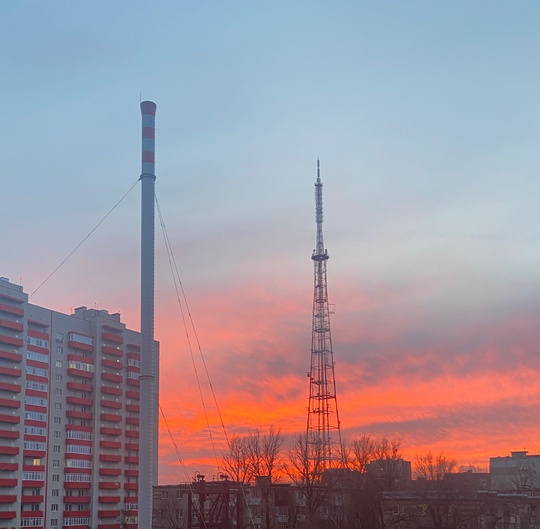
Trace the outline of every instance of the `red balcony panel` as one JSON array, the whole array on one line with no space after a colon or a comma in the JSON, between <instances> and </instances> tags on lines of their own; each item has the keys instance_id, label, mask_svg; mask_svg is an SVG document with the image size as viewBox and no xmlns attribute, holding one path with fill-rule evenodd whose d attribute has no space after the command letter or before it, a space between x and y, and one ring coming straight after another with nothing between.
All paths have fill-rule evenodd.
<instances>
[{"instance_id":1,"label":"red balcony panel","mask_svg":"<svg viewBox=\"0 0 540 529\"><path fill-rule=\"evenodd\" d=\"M111 368L117 370L122 370L124 366L123 365L120 361L115 360L111 360L104 358L103 358L101 362L102 367L106 367Z\"/></svg>"},{"instance_id":2,"label":"red balcony panel","mask_svg":"<svg viewBox=\"0 0 540 529\"><path fill-rule=\"evenodd\" d=\"M21 502L26 504L33 503L40 503L44 500L44 496L40 495L33 496L27 495L25 495L21 497Z\"/></svg>"},{"instance_id":3,"label":"red balcony panel","mask_svg":"<svg viewBox=\"0 0 540 529\"><path fill-rule=\"evenodd\" d=\"M0 519L12 519L16 518L17 514L17 512L15 511L0 511Z\"/></svg>"},{"instance_id":4,"label":"red balcony panel","mask_svg":"<svg viewBox=\"0 0 540 529\"><path fill-rule=\"evenodd\" d=\"M48 378L32 374L28 374L26 377L27 382L28 381L32 381L39 382L39 383L47 385L48 383Z\"/></svg>"},{"instance_id":5,"label":"red balcony panel","mask_svg":"<svg viewBox=\"0 0 540 529\"><path fill-rule=\"evenodd\" d=\"M105 400L105 399L101 401L101 406L103 407L117 409L121 409L122 407L122 403L117 401Z\"/></svg>"},{"instance_id":6,"label":"red balcony panel","mask_svg":"<svg viewBox=\"0 0 540 529\"><path fill-rule=\"evenodd\" d=\"M122 458L121 455L111 454L100 454L99 456L99 460L103 462L120 462Z\"/></svg>"},{"instance_id":7,"label":"red balcony panel","mask_svg":"<svg viewBox=\"0 0 540 529\"><path fill-rule=\"evenodd\" d=\"M100 419L104 421L119 422L121 422L122 418L120 415L108 413L101 413L100 415Z\"/></svg>"},{"instance_id":8,"label":"red balcony panel","mask_svg":"<svg viewBox=\"0 0 540 529\"><path fill-rule=\"evenodd\" d=\"M91 483L89 482L65 482L64 485L64 489L90 489L91 487Z\"/></svg>"},{"instance_id":9,"label":"red balcony panel","mask_svg":"<svg viewBox=\"0 0 540 529\"><path fill-rule=\"evenodd\" d=\"M20 393L21 391L21 385L19 384L13 384L1 382L0 385L0 390L2 390L15 393ZM41 393L40 391L41 395L33 395L36 396L45 396L46 398L47 394L45 393ZM27 390L26 394L31 395L32 395L31 390Z\"/></svg>"},{"instance_id":10,"label":"red balcony panel","mask_svg":"<svg viewBox=\"0 0 540 529\"><path fill-rule=\"evenodd\" d=\"M100 448L111 448L116 449L121 448L121 442L119 441L113 441L101 440L99 444Z\"/></svg>"},{"instance_id":11,"label":"red balcony panel","mask_svg":"<svg viewBox=\"0 0 540 529\"><path fill-rule=\"evenodd\" d=\"M92 440L80 439L66 439L66 445L70 445L87 446L92 446Z\"/></svg>"},{"instance_id":12,"label":"red balcony panel","mask_svg":"<svg viewBox=\"0 0 540 529\"><path fill-rule=\"evenodd\" d=\"M135 456L126 456L124 460L126 464L139 464L139 457Z\"/></svg>"},{"instance_id":13,"label":"red balcony panel","mask_svg":"<svg viewBox=\"0 0 540 529\"><path fill-rule=\"evenodd\" d=\"M91 498L88 494L87 496L64 496L63 501L65 503L70 503L74 504L74 503L78 504L79 503L83 504L91 502Z\"/></svg>"},{"instance_id":14,"label":"red balcony panel","mask_svg":"<svg viewBox=\"0 0 540 529\"><path fill-rule=\"evenodd\" d=\"M106 386L102 386L101 388L101 392L110 395L121 396L122 394L122 389L117 387Z\"/></svg>"},{"instance_id":15,"label":"red balcony panel","mask_svg":"<svg viewBox=\"0 0 540 529\"><path fill-rule=\"evenodd\" d=\"M135 523L136 524L129 524L125 523L123 527L123 529L137 529L138 527L139 526Z\"/></svg>"},{"instance_id":16,"label":"red balcony panel","mask_svg":"<svg viewBox=\"0 0 540 529\"><path fill-rule=\"evenodd\" d=\"M20 514L21 518L28 518L39 517L43 517L43 511L21 511Z\"/></svg>"},{"instance_id":17,"label":"red balcony panel","mask_svg":"<svg viewBox=\"0 0 540 529\"><path fill-rule=\"evenodd\" d=\"M24 326L22 323L2 318L0 318L0 327L1 327L17 331L19 331L19 332L24 330Z\"/></svg>"},{"instance_id":18,"label":"red balcony panel","mask_svg":"<svg viewBox=\"0 0 540 529\"><path fill-rule=\"evenodd\" d=\"M120 357L123 356L123 350L119 348L109 346L105 345L102 345L102 353L107 354L108 354Z\"/></svg>"},{"instance_id":19,"label":"red balcony panel","mask_svg":"<svg viewBox=\"0 0 540 529\"><path fill-rule=\"evenodd\" d=\"M117 374L102 372L101 376L103 380L111 381L112 382L121 383L123 379L121 375Z\"/></svg>"},{"instance_id":20,"label":"red balcony panel","mask_svg":"<svg viewBox=\"0 0 540 529\"><path fill-rule=\"evenodd\" d=\"M37 361L37 360L28 359L26 362L26 365L43 369L47 369L49 368L49 364L46 362Z\"/></svg>"},{"instance_id":21,"label":"red balcony panel","mask_svg":"<svg viewBox=\"0 0 540 529\"><path fill-rule=\"evenodd\" d=\"M121 511L119 510L99 510L98 512L98 516L102 518L115 518L119 516L120 516Z\"/></svg>"},{"instance_id":22,"label":"red balcony panel","mask_svg":"<svg viewBox=\"0 0 540 529\"><path fill-rule=\"evenodd\" d=\"M99 475L106 476L117 476L121 475L121 469L117 468L100 468L99 471Z\"/></svg>"},{"instance_id":23,"label":"red balcony panel","mask_svg":"<svg viewBox=\"0 0 540 529\"><path fill-rule=\"evenodd\" d=\"M119 344L123 344L123 337L120 335L111 333L103 332L102 335L102 339L108 341Z\"/></svg>"},{"instance_id":24,"label":"red balcony panel","mask_svg":"<svg viewBox=\"0 0 540 529\"><path fill-rule=\"evenodd\" d=\"M23 316L25 311L21 308L10 305L4 303L0 303L0 312L3 312L11 314L18 316Z\"/></svg>"},{"instance_id":25,"label":"red balcony panel","mask_svg":"<svg viewBox=\"0 0 540 529\"><path fill-rule=\"evenodd\" d=\"M0 374L3 374L8 376L17 377L21 377L22 373L20 369L17 369L0 366Z\"/></svg>"},{"instance_id":26,"label":"red balcony panel","mask_svg":"<svg viewBox=\"0 0 540 529\"><path fill-rule=\"evenodd\" d=\"M125 496L124 498L124 502L127 503L138 503L138 496Z\"/></svg>"},{"instance_id":27,"label":"red balcony panel","mask_svg":"<svg viewBox=\"0 0 540 529\"><path fill-rule=\"evenodd\" d=\"M139 391L135 391L131 390L126 392L126 397L137 400L140 400L140 393Z\"/></svg>"},{"instance_id":28,"label":"red balcony panel","mask_svg":"<svg viewBox=\"0 0 540 529\"><path fill-rule=\"evenodd\" d=\"M139 431L137 430L127 430L126 432L126 436L132 438L139 438Z\"/></svg>"},{"instance_id":29,"label":"red balcony panel","mask_svg":"<svg viewBox=\"0 0 540 529\"><path fill-rule=\"evenodd\" d=\"M126 469L124 473L125 476L134 477L138 477L139 473L139 470L135 469Z\"/></svg>"},{"instance_id":30,"label":"red balcony panel","mask_svg":"<svg viewBox=\"0 0 540 529\"><path fill-rule=\"evenodd\" d=\"M48 349L43 347L37 346L31 344L27 344L27 350L30 351L38 353L47 355L49 354L49 350Z\"/></svg>"},{"instance_id":31,"label":"red balcony panel","mask_svg":"<svg viewBox=\"0 0 540 529\"><path fill-rule=\"evenodd\" d=\"M63 511L63 517L69 517L67 518L74 517L89 517L90 515L90 510L82 510L80 511ZM90 527L87 525L78 525L74 526L62 526L70 529L75 528L86 529Z\"/></svg>"},{"instance_id":32,"label":"red balcony panel","mask_svg":"<svg viewBox=\"0 0 540 529\"><path fill-rule=\"evenodd\" d=\"M136 352L131 352L131 351L127 353L127 358L130 359L136 360L140 360L140 353Z\"/></svg>"},{"instance_id":33,"label":"red balcony panel","mask_svg":"<svg viewBox=\"0 0 540 529\"><path fill-rule=\"evenodd\" d=\"M93 379L94 377L94 373L92 372L77 369L73 368L68 368L67 370L67 374L73 376L75 376L89 379Z\"/></svg>"},{"instance_id":34,"label":"red balcony panel","mask_svg":"<svg viewBox=\"0 0 540 529\"><path fill-rule=\"evenodd\" d=\"M99 489L116 490L120 488L120 483L118 482L105 482L103 481L99 483Z\"/></svg>"},{"instance_id":35,"label":"red balcony panel","mask_svg":"<svg viewBox=\"0 0 540 529\"><path fill-rule=\"evenodd\" d=\"M119 523L115 523L111 524L106 523L104 524L98 524L97 529L121 529L121 527L127 527L125 524L121 526Z\"/></svg>"},{"instance_id":36,"label":"red balcony panel","mask_svg":"<svg viewBox=\"0 0 540 529\"><path fill-rule=\"evenodd\" d=\"M100 429L100 433L104 435L115 435L113 436L121 435L122 432L120 428L102 427Z\"/></svg>"},{"instance_id":37,"label":"red balcony panel","mask_svg":"<svg viewBox=\"0 0 540 529\"><path fill-rule=\"evenodd\" d=\"M119 503L120 501L120 497L118 496L99 496L98 501L100 503Z\"/></svg>"},{"instance_id":38,"label":"red balcony panel","mask_svg":"<svg viewBox=\"0 0 540 529\"><path fill-rule=\"evenodd\" d=\"M18 439L20 436L20 432L16 431L8 430L0 430L0 438L11 439Z\"/></svg>"},{"instance_id":39,"label":"red balcony panel","mask_svg":"<svg viewBox=\"0 0 540 529\"><path fill-rule=\"evenodd\" d=\"M140 387L140 381L137 379L129 378L128 377L126 381L128 385L133 386Z\"/></svg>"},{"instance_id":40,"label":"red balcony panel","mask_svg":"<svg viewBox=\"0 0 540 529\"><path fill-rule=\"evenodd\" d=\"M48 341L49 339L49 334L45 332L32 329L28 329L28 336Z\"/></svg>"},{"instance_id":41,"label":"red balcony panel","mask_svg":"<svg viewBox=\"0 0 540 529\"><path fill-rule=\"evenodd\" d=\"M47 413L47 408L44 406L40 406L28 404L26 404L25 407L25 411L32 411L40 413Z\"/></svg>"},{"instance_id":42,"label":"red balcony panel","mask_svg":"<svg viewBox=\"0 0 540 529\"><path fill-rule=\"evenodd\" d=\"M68 382L67 384L67 388L71 390L78 391L86 392L90 393L93 392L93 386L89 384L85 384L72 382Z\"/></svg>"},{"instance_id":43,"label":"red balcony panel","mask_svg":"<svg viewBox=\"0 0 540 529\"><path fill-rule=\"evenodd\" d=\"M42 450L24 450L24 455L28 457L40 458L44 458L46 454L46 451Z\"/></svg>"},{"instance_id":44,"label":"red balcony panel","mask_svg":"<svg viewBox=\"0 0 540 529\"><path fill-rule=\"evenodd\" d=\"M46 442L47 439L46 436L37 435L29 434L24 434L24 437L23 435L24 440L31 441Z\"/></svg>"},{"instance_id":45,"label":"red balcony panel","mask_svg":"<svg viewBox=\"0 0 540 529\"><path fill-rule=\"evenodd\" d=\"M93 400L88 398L77 397L71 396L67 396L66 400L68 404L74 404L84 406L92 406L93 402Z\"/></svg>"},{"instance_id":46,"label":"red balcony panel","mask_svg":"<svg viewBox=\"0 0 540 529\"><path fill-rule=\"evenodd\" d=\"M8 407L13 408L20 408L21 404L20 400L5 399L1 398L0 399L0 406Z\"/></svg>"},{"instance_id":47,"label":"red balcony panel","mask_svg":"<svg viewBox=\"0 0 540 529\"><path fill-rule=\"evenodd\" d=\"M76 418L88 420L91 420L93 415L91 412L88 412L74 411L71 410L66 412L66 416L70 418Z\"/></svg>"},{"instance_id":48,"label":"red balcony panel","mask_svg":"<svg viewBox=\"0 0 540 529\"><path fill-rule=\"evenodd\" d=\"M44 481L26 480L22 480L22 487L25 488L41 488L45 486L45 482Z\"/></svg>"},{"instance_id":49,"label":"red balcony panel","mask_svg":"<svg viewBox=\"0 0 540 529\"><path fill-rule=\"evenodd\" d=\"M138 417L127 417L126 419L126 423L132 425L139 425L139 421L140 422Z\"/></svg>"},{"instance_id":50,"label":"red balcony panel","mask_svg":"<svg viewBox=\"0 0 540 529\"><path fill-rule=\"evenodd\" d=\"M136 404L127 404L126 406L126 410L132 412L139 412L140 410L140 406Z\"/></svg>"},{"instance_id":51,"label":"red balcony panel","mask_svg":"<svg viewBox=\"0 0 540 529\"><path fill-rule=\"evenodd\" d=\"M126 450L139 451L139 444L137 443L127 443L126 442L125 447Z\"/></svg>"},{"instance_id":52,"label":"red balcony panel","mask_svg":"<svg viewBox=\"0 0 540 529\"><path fill-rule=\"evenodd\" d=\"M124 484L124 488L125 490L134 491L138 491L138 483L126 483Z\"/></svg>"},{"instance_id":53,"label":"red balcony panel","mask_svg":"<svg viewBox=\"0 0 540 529\"><path fill-rule=\"evenodd\" d=\"M24 345L24 341L22 339L0 334L0 343L2 343L10 345L17 347L21 347Z\"/></svg>"},{"instance_id":54,"label":"red balcony panel","mask_svg":"<svg viewBox=\"0 0 540 529\"><path fill-rule=\"evenodd\" d=\"M73 431L92 432L93 430L94 429L90 426L70 425L67 425L66 427L66 431Z\"/></svg>"},{"instance_id":55,"label":"red balcony panel","mask_svg":"<svg viewBox=\"0 0 540 529\"><path fill-rule=\"evenodd\" d=\"M19 416L4 414L0 414L0 423L4 422L5 423L17 424L21 421Z\"/></svg>"},{"instance_id":56,"label":"red balcony panel","mask_svg":"<svg viewBox=\"0 0 540 529\"><path fill-rule=\"evenodd\" d=\"M12 503L17 501L17 496L15 495L11 495L4 494L0 495L0 503ZM24 504L24 497L25 499L24 495L22 499L22 500ZM43 499L42 495L41 498Z\"/></svg>"},{"instance_id":57,"label":"red balcony panel","mask_svg":"<svg viewBox=\"0 0 540 529\"><path fill-rule=\"evenodd\" d=\"M23 471L45 471L45 465L33 465L23 464ZM23 452L26 454L26 451Z\"/></svg>"},{"instance_id":58,"label":"red balcony panel","mask_svg":"<svg viewBox=\"0 0 540 529\"><path fill-rule=\"evenodd\" d=\"M140 345L131 343L128 343L127 346L131 353L131 350L136 351L140 351Z\"/></svg>"},{"instance_id":59,"label":"red balcony panel","mask_svg":"<svg viewBox=\"0 0 540 529\"><path fill-rule=\"evenodd\" d=\"M18 470L19 466L18 463L3 463L0 467L0 471L14 471Z\"/></svg>"},{"instance_id":60,"label":"red balcony panel","mask_svg":"<svg viewBox=\"0 0 540 529\"><path fill-rule=\"evenodd\" d=\"M92 460L92 455L90 454L67 453L66 453L65 458L66 459L72 459L90 461ZM89 469L77 469L80 470L91 470ZM72 467L68 470L73 471Z\"/></svg>"},{"instance_id":61,"label":"red balcony panel","mask_svg":"<svg viewBox=\"0 0 540 529\"><path fill-rule=\"evenodd\" d=\"M3 455L15 455L19 454L19 447L0 446L0 454Z\"/></svg>"},{"instance_id":62,"label":"red balcony panel","mask_svg":"<svg viewBox=\"0 0 540 529\"><path fill-rule=\"evenodd\" d=\"M89 352L93 352L94 350L94 346L92 345L86 344L76 341L68 341L67 344L69 348L71 348Z\"/></svg>"},{"instance_id":63,"label":"red balcony panel","mask_svg":"<svg viewBox=\"0 0 540 529\"><path fill-rule=\"evenodd\" d=\"M67 468L68 467L64 468L64 473L67 474L90 474L92 473L92 469L88 468L73 468L75 467ZM71 454L73 456L77 454Z\"/></svg>"},{"instance_id":64,"label":"red balcony panel","mask_svg":"<svg viewBox=\"0 0 540 529\"><path fill-rule=\"evenodd\" d=\"M17 353L0 350L0 357L1 359L18 363L22 361L22 355Z\"/></svg>"},{"instance_id":65,"label":"red balcony panel","mask_svg":"<svg viewBox=\"0 0 540 529\"><path fill-rule=\"evenodd\" d=\"M18 482L19 481L15 478L0 478L0 487L13 487L17 486Z\"/></svg>"},{"instance_id":66,"label":"red balcony panel","mask_svg":"<svg viewBox=\"0 0 540 529\"><path fill-rule=\"evenodd\" d=\"M75 354L71 353L67 355L67 360L70 361L74 361L87 364L94 365L94 359L90 357L86 357L77 355Z\"/></svg>"}]
</instances>

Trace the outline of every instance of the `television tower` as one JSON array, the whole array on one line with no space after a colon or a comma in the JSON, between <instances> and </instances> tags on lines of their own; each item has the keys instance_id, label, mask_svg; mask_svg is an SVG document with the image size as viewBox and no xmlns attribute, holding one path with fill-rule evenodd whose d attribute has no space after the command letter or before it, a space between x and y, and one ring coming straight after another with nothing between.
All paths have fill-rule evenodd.
<instances>
[{"instance_id":1,"label":"television tower","mask_svg":"<svg viewBox=\"0 0 540 529\"><path fill-rule=\"evenodd\" d=\"M318 469L317 473L336 466L341 461L342 451L342 443L336 393L333 354L330 327L330 311L327 292L327 261L329 257L324 246L323 235L323 200L319 161L317 159L317 179L315 183L316 223L317 228L316 247L313 251L312 258L314 265L314 289L312 327L311 368L308 376L310 381L307 426L306 446L314 467Z\"/></svg>"}]
</instances>

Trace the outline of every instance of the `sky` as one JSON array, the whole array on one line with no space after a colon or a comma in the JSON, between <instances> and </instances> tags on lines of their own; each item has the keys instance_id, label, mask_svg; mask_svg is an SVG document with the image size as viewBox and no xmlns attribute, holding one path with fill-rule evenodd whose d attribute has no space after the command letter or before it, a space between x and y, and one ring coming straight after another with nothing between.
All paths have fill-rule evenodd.
<instances>
[{"instance_id":1,"label":"sky","mask_svg":"<svg viewBox=\"0 0 540 529\"><path fill-rule=\"evenodd\" d=\"M1 2L2 171L0 197L0 273L33 293L135 183L135 187L83 244L31 298L31 302L66 313L81 305L119 311L129 327L139 329L140 100L156 101L156 194L177 265L196 333L185 330L160 226L156 225L156 337L161 343L160 403L168 425L160 424L159 483L186 481L197 471L213 476L227 436L278 426L289 438L306 428L308 391L315 229L313 184L319 157L324 188L324 236L328 254L328 291L336 310L331 322L339 412L345 439L367 433L401 439L407 459L433 450L454 457L462 464L486 465L491 457L522 449L540 453L539 399L540 343L540 156L540 70L540 4L535 1L304 1L102 1L20 1Z\"/></svg>"}]
</instances>

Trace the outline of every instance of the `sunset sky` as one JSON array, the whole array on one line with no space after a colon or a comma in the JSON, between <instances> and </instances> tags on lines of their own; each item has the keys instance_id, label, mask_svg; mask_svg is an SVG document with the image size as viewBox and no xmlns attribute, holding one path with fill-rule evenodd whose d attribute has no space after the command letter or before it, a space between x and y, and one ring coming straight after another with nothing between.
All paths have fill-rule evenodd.
<instances>
[{"instance_id":1,"label":"sunset sky","mask_svg":"<svg viewBox=\"0 0 540 529\"><path fill-rule=\"evenodd\" d=\"M319 156L323 182L329 297L335 308L332 329L339 410L346 439L365 433L401 438L406 457L441 450L464 464L486 465L490 457L523 449L540 453L540 31L540 5L537 1L465 0L449 2L407 1L236 0L92 1L49 0L1 2L2 175L0 193L0 272L31 294L124 195L140 176L140 99L156 101L156 192L227 435L278 426L289 436L306 426L313 276L311 252L315 244L313 185ZM160 426L160 484L186 481L197 471L214 476L216 469L209 428L219 455L226 443L193 332L190 337L196 368L195 373L159 223L156 227L156 337L161 343L160 403L186 467L182 468L164 425ZM139 188L138 184L79 250L31 297L31 302L64 312L81 305L119 311L129 327L139 329Z\"/></svg>"}]
</instances>

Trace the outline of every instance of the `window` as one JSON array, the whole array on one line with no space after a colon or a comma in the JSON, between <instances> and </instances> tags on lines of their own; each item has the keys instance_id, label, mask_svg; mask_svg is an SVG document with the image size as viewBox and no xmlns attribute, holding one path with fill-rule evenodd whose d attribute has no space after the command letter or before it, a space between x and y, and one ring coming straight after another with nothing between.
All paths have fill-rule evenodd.
<instances>
[{"instance_id":1,"label":"window","mask_svg":"<svg viewBox=\"0 0 540 529\"><path fill-rule=\"evenodd\" d=\"M54 512L58 512L58 504L51 504L51 511Z\"/></svg>"},{"instance_id":2,"label":"window","mask_svg":"<svg viewBox=\"0 0 540 529\"><path fill-rule=\"evenodd\" d=\"M60 439L61 437L61 432L57 431L55 431L54 434L54 438L56 439Z\"/></svg>"},{"instance_id":3,"label":"window","mask_svg":"<svg viewBox=\"0 0 540 529\"><path fill-rule=\"evenodd\" d=\"M60 453L60 445L54 445L53 448L53 452L56 453Z\"/></svg>"},{"instance_id":4,"label":"window","mask_svg":"<svg viewBox=\"0 0 540 529\"><path fill-rule=\"evenodd\" d=\"M55 410L61 410L62 408L62 407L61 403L55 403ZM57 393L59 391L61 395L61 390L57 389L56 390Z\"/></svg>"},{"instance_id":5,"label":"window","mask_svg":"<svg viewBox=\"0 0 540 529\"><path fill-rule=\"evenodd\" d=\"M55 366L58 368L62 368L62 366L63 364L61 360L56 360L55 362Z\"/></svg>"},{"instance_id":6,"label":"window","mask_svg":"<svg viewBox=\"0 0 540 529\"><path fill-rule=\"evenodd\" d=\"M64 377L60 374L56 374L55 377L55 381L58 382L62 382L63 378Z\"/></svg>"},{"instance_id":7,"label":"window","mask_svg":"<svg viewBox=\"0 0 540 529\"><path fill-rule=\"evenodd\" d=\"M61 424L61 417L55 416L54 419L54 424L59 424L57 425Z\"/></svg>"},{"instance_id":8,"label":"window","mask_svg":"<svg viewBox=\"0 0 540 529\"><path fill-rule=\"evenodd\" d=\"M54 497L58 497L59 495L59 489L52 489L52 494L50 494Z\"/></svg>"},{"instance_id":9,"label":"window","mask_svg":"<svg viewBox=\"0 0 540 529\"><path fill-rule=\"evenodd\" d=\"M56 341L61 342L63 342L63 333L61 332L57 332L56 335Z\"/></svg>"},{"instance_id":10,"label":"window","mask_svg":"<svg viewBox=\"0 0 540 529\"><path fill-rule=\"evenodd\" d=\"M56 353L61 355L62 353L63 355L63 347L61 346L57 346L56 349Z\"/></svg>"},{"instance_id":11,"label":"window","mask_svg":"<svg viewBox=\"0 0 540 529\"><path fill-rule=\"evenodd\" d=\"M53 461L53 468L59 468L60 464L60 460L56 459L54 460Z\"/></svg>"},{"instance_id":12,"label":"window","mask_svg":"<svg viewBox=\"0 0 540 529\"><path fill-rule=\"evenodd\" d=\"M84 344L93 346L94 342L93 338L76 333L69 333L68 336L68 340Z\"/></svg>"},{"instance_id":13,"label":"window","mask_svg":"<svg viewBox=\"0 0 540 529\"><path fill-rule=\"evenodd\" d=\"M53 482L59 482L59 474L53 474L52 479Z\"/></svg>"},{"instance_id":14,"label":"window","mask_svg":"<svg viewBox=\"0 0 540 529\"><path fill-rule=\"evenodd\" d=\"M57 527L58 525L58 519L51 519L50 522L51 527Z\"/></svg>"}]
</instances>

